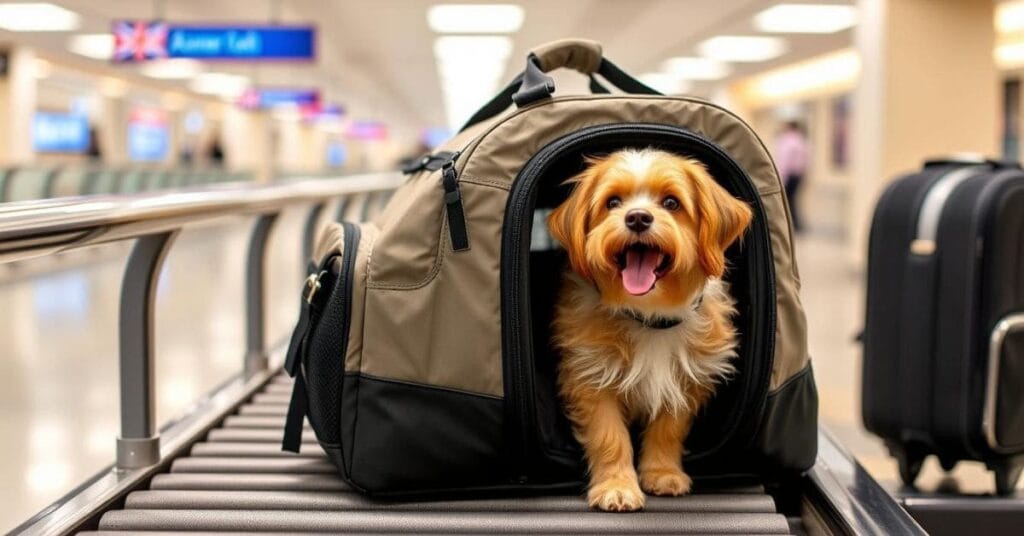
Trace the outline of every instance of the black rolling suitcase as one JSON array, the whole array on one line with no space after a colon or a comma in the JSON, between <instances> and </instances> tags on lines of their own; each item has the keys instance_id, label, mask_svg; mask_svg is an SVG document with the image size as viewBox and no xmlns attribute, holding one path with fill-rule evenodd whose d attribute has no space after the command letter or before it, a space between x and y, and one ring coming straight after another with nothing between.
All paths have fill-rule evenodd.
<instances>
[{"instance_id":1,"label":"black rolling suitcase","mask_svg":"<svg viewBox=\"0 0 1024 536\"><path fill-rule=\"evenodd\" d=\"M912 485L927 455L937 455L943 468L950 471L959 460L983 461L995 474L997 493L1011 493L1024 465L1024 171L1016 164L987 161L936 161L927 163L922 171L899 178L882 195L875 210L870 233L864 351L862 412L866 429L882 437L898 461L903 483Z\"/></svg>"}]
</instances>

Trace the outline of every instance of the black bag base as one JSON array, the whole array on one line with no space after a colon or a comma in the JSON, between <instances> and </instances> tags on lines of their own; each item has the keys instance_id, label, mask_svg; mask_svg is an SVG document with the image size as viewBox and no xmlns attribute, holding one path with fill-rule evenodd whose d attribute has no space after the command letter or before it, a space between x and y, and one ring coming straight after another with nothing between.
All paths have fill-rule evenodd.
<instances>
[{"instance_id":1,"label":"black bag base","mask_svg":"<svg viewBox=\"0 0 1024 536\"><path fill-rule=\"evenodd\" d=\"M913 488L927 457L933 455L937 456L940 465L944 471L949 472L953 470L960 461L980 461L982 460L965 460L943 456L930 446L919 442L911 442L903 443L887 441L886 446L890 453L897 461L901 480L905 486ZM993 473L996 494L1000 496L1009 496L1015 493L1016 485L1024 471L1024 454L1000 459L983 461L988 469Z\"/></svg>"}]
</instances>

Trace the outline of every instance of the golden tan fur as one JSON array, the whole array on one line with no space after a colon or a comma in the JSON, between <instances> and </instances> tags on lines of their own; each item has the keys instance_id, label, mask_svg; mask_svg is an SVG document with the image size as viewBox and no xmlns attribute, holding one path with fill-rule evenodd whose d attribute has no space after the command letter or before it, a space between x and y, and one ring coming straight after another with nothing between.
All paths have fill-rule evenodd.
<instances>
[{"instance_id":1,"label":"golden tan fur","mask_svg":"<svg viewBox=\"0 0 1024 536\"><path fill-rule=\"evenodd\" d=\"M583 446L590 471L588 500L592 507L613 512L642 509L646 492L664 496L688 493L691 481L682 468L683 445L695 415L713 393L715 384L733 371L730 360L735 355L736 333L730 319L736 309L721 278L725 270L724 250L744 232L752 217L750 209L718 186L699 162L663 152L624 150L602 159L588 159L588 168L572 180L577 185L568 199L551 214L548 222L552 234L567 250L571 267L560 294L554 320L555 345L562 351L558 385L577 437ZM663 252L667 266L648 293L634 296L624 289L616 259L628 246L640 242ZM630 230L624 223L624 213L638 207L653 214L652 226L642 234ZM679 326L655 330L624 314L627 309L648 316L682 318ZM628 428L632 421L645 422L637 475ZM679 201L674 211L663 200L669 195ZM621 206L610 207L608 200L614 196L621 200Z\"/></svg>"}]
</instances>

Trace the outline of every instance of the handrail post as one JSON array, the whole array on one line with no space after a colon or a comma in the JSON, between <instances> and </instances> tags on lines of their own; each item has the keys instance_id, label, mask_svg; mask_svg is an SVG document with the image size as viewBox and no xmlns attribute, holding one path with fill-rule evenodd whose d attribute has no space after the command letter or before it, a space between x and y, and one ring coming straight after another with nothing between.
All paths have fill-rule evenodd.
<instances>
[{"instance_id":1,"label":"handrail post","mask_svg":"<svg viewBox=\"0 0 1024 536\"><path fill-rule=\"evenodd\" d=\"M247 378L268 368L268 359L265 342L266 290L267 241L279 214L278 212L260 214L254 227L250 238L246 270L246 333L247 349L244 361L244 373Z\"/></svg>"},{"instance_id":2,"label":"handrail post","mask_svg":"<svg viewBox=\"0 0 1024 536\"><path fill-rule=\"evenodd\" d=\"M312 258L314 247L314 242L319 220L326 206L326 202L321 201L313 204L308 213L304 224L302 257L302 269L306 270L306 265Z\"/></svg>"},{"instance_id":3,"label":"handrail post","mask_svg":"<svg viewBox=\"0 0 1024 536\"><path fill-rule=\"evenodd\" d=\"M120 469L131 469L153 465L159 461L159 435L156 427L154 326L155 292L161 268L167 253L178 231L171 231L143 236L137 239L128 260L122 282L119 318L119 364L121 433L117 439L116 466Z\"/></svg>"}]
</instances>

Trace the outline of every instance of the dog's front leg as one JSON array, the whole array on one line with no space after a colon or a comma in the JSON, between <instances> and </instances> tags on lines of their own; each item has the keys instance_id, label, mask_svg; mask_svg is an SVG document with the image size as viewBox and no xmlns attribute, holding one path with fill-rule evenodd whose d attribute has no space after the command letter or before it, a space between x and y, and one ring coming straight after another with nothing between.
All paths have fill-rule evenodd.
<instances>
[{"instance_id":1,"label":"dog's front leg","mask_svg":"<svg viewBox=\"0 0 1024 536\"><path fill-rule=\"evenodd\" d=\"M643 434L639 466L640 472L640 484L644 491L656 495L678 496L690 492L692 480L683 470L682 465L683 443L693 421L692 415L686 414L679 416L663 411L648 425Z\"/></svg>"},{"instance_id":2,"label":"dog's front leg","mask_svg":"<svg viewBox=\"0 0 1024 536\"><path fill-rule=\"evenodd\" d=\"M574 418L590 469L590 485L588 493L588 503L592 507L607 511L635 511L644 507L645 497L639 487L633 461L633 451L630 437L621 405L613 393L591 391L578 397L574 402Z\"/></svg>"}]
</instances>

